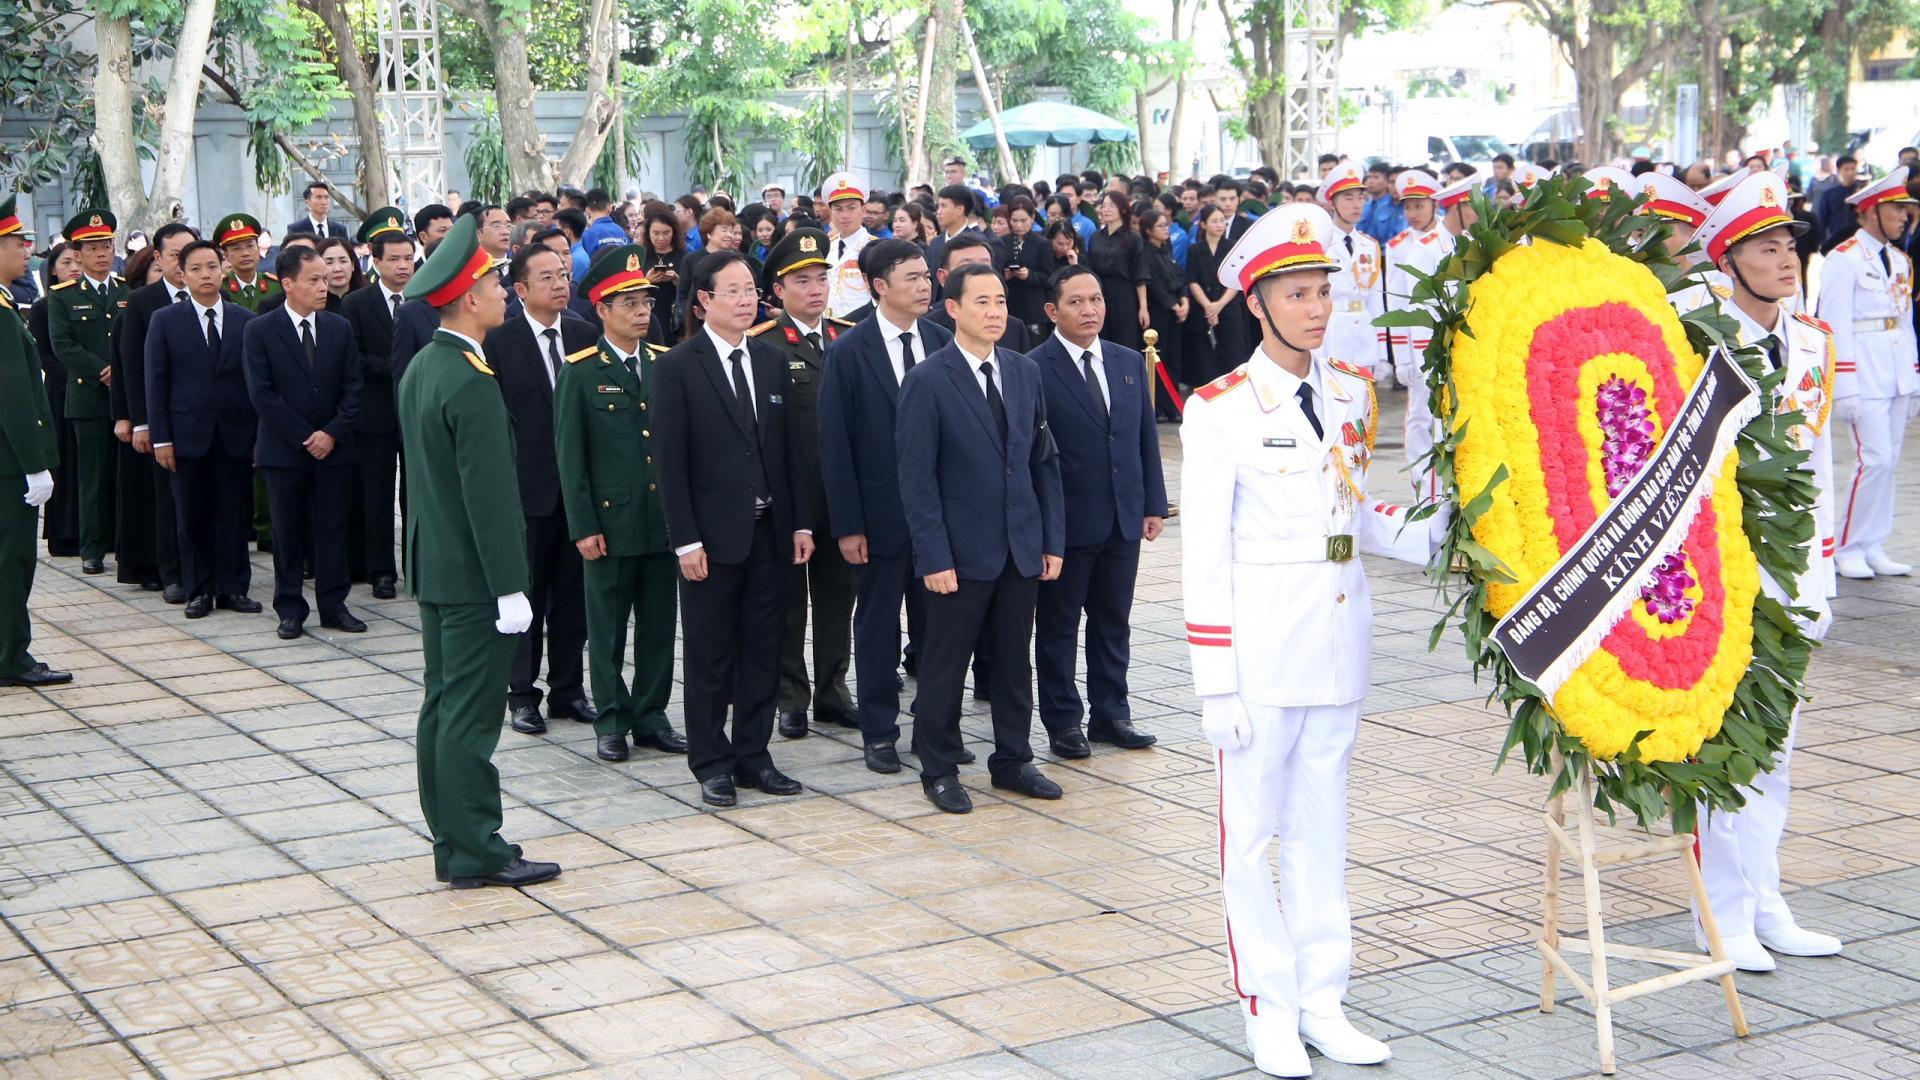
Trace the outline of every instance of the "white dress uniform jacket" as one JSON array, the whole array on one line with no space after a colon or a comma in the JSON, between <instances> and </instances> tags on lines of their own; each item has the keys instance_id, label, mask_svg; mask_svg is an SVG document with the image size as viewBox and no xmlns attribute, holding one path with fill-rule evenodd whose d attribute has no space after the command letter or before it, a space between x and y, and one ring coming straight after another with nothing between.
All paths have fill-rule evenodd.
<instances>
[{"instance_id":1,"label":"white dress uniform jacket","mask_svg":"<svg viewBox=\"0 0 1920 1080\"><path fill-rule=\"evenodd\" d=\"M1390 352L1398 382L1409 388L1405 416L1404 447L1409 464L1419 462L1430 450L1436 439L1436 422L1430 410L1423 355L1431 339L1431 329L1424 327L1383 327L1378 340ZM1452 236L1437 221L1434 228L1422 233L1408 228L1389 241L1386 254L1387 268L1386 287L1388 308L1396 310L1408 309L1407 298L1417 283L1408 268L1431 276L1454 248ZM1412 484L1417 502L1438 496L1436 481L1424 471L1416 469Z\"/></svg>"},{"instance_id":2,"label":"white dress uniform jacket","mask_svg":"<svg viewBox=\"0 0 1920 1080\"><path fill-rule=\"evenodd\" d=\"M1880 547L1891 534L1896 471L1909 413L1908 396L1920 392L1920 363L1912 321L1913 271L1906 254L1862 231L1837 246L1824 261L1819 296L1819 315L1831 329L1836 358L1833 399L1858 398L1857 417L1851 429L1857 451L1856 466L1839 506L1839 555L1863 559L1884 554Z\"/></svg>"},{"instance_id":3,"label":"white dress uniform jacket","mask_svg":"<svg viewBox=\"0 0 1920 1080\"><path fill-rule=\"evenodd\" d=\"M1316 360L1336 359L1382 374L1386 369L1387 357L1372 321L1385 310L1383 287L1384 267L1379 242L1357 229L1343 234L1336 229L1325 249L1337 264L1329 279L1333 307L1321 348L1313 351Z\"/></svg>"},{"instance_id":4,"label":"white dress uniform jacket","mask_svg":"<svg viewBox=\"0 0 1920 1080\"><path fill-rule=\"evenodd\" d=\"M829 239L827 257L829 264L829 293L825 314L829 317L840 317L869 303L871 299L867 282L859 267L859 253L873 241L873 236L862 226L848 238L833 237Z\"/></svg>"}]
</instances>

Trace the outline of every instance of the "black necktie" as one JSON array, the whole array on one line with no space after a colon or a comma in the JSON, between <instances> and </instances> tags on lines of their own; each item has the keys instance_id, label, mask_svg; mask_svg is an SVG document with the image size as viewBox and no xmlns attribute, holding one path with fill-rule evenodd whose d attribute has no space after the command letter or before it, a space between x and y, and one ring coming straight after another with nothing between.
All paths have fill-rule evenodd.
<instances>
[{"instance_id":1,"label":"black necktie","mask_svg":"<svg viewBox=\"0 0 1920 1080\"><path fill-rule=\"evenodd\" d=\"M902 368L903 373L912 370L917 361L914 351L912 332L900 334L903 361Z\"/></svg>"},{"instance_id":2,"label":"black necktie","mask_svg":"<svg viewBox=\"0 0 1920 1080\"><path fill-rule=\"evenodd\" d=\"M1003 401L995 381L991 362L981 362L979 369L985 379L985 392L989 409L995 420L1001 442L1005 444L1008 433L1008 421Z\"/></svg>"},{"instance_id":3,"label":"black necktie","mask_svg":"<svg viewBox=\"0 0 1920 1080\"><path fill-rule=\"evenodd\" d=\"M301 323L301 338L307 364L311 368L314 363L316 355L316 345L311 323L303 319Z\"/></svg>"},{"instance_id":4,"label":"black necktie","mask_svg":"<svg viewBox=\"0 0 1920 1080\"><path fill-rule=\"evenodd\" d=\"M208 347L211 354L217 359L219 353L221 342L216 312L210 309L206 312L207 336Z\"/></svg>"},{"instance_id":5,"label":"black necktie","mask_svg":"<svg viewBox=\"0 0 1920 1080\"><path fill-rule=\"evenodd\" d=\"M1883 272L1891 279L1890 259L1888 253L1887 246L1883 245L1879 250L1879 260L1883 268Z\"/></svg>"},{"instance_id":6,"label":"black necktie","mask_svg":"<svg viewBox=\"0 0 1920 1080\"><path fill-rule=\"evenodd\" d=\"M1093 366L1094 360L1091 350L1083 350L1080 358L1086 383L1097 407L1098 414L1104 425L1110 421L1109 408Z\"/></svg>"},{"instance_id":7,"label":"black necktie","mask_svg":"<svg viewBox=\"0 0 1920 1080\"><path fill-rule=\"evenodd\" d=\"M1350 232L1344 236L1345 247L1349 254L1354 253L1354 246Z\"/></svg>"},{"instance_id":8,"label":"black necktie","mask_svg":"<svg viewBox=\"0 0 1920 1080\"><path fill-rule=\"evenodd\" d=\"M838 242L838 248L836 258L838 260L844 260L846 251L846 240L842 237Z\"/></svg>"},{"instance_id":9,"label":"black necktie","mask_svg":"<svg viewBox=\"0 0 1920 1080\"><path fill-rule=\"evenodd\" d=\"M1303 413L1315 432L1317 438L1324 438L1324 431L1323 426L1316 414L1313 405L1313 391L1309 385L1302 382L1296 391L1296 395Z\"/></svg>"},{"instance_id":10,"label":"black necktie","mask_svg":"<svg viewBox=\"0 0 1920 1080\"><path fill-rule=\"evenodd\" d=\"M818 332L808 332L804 336L810 347L817 353L821 352L820 336Z\"/></svg>"},{"instance_id":11,"label":"black necktie","mask_svg":"<svg viewBox=\"0 0 1920 1080\"><path fill-rule=\"evenodd\" d=\"M174 298L174 303L179 303L185 301L190 293L183 289L175 293Z\"/></svg>"},{"instance_id":12,"label":"black necktie","mask_svg":"<svg viewBox=\"0 0 1920 1080\"><path fill-rule=\"evenodd\" d=\"M744 352L740 349L734 349L730 354L731 376L736 397L736 404L751 431L758 425L751 399L751 390L742 363Z\"/></svg>"},{"instance_id":13,"label":"black necktie","mask_svg":"<svg viewBox=\"0 0 1920 1080\"><path fill-rule=\"evenodd\" d=\"M1768 336L1766 343L1766 348L1768 360L1768 370L1772 371L1780 369L1782 365L1782 355L1780 338L1773 336Z\"/></svg>"},{"instance_id":14,"label":"black necktie","mask_svg":"<svg viewBox=\"0 0 1920 1080\"><path fill-rule=\"evenodd\" d=\"M557 383L557 374L561 361L559 349L559 333L557 328L549 328L543 332L547 342L547 363L549 368L550 380Z\"/></svg>"},{"instance_id":15,"label":"black necktie","mask_svg":"<svg viewBox=\"0 0 1920 1080\"><path fill-rule=\"evenodd\" d=\"M398 309L402 301L402 294L395 292L389 294L391 313L397 320L397 315Z\"/></svg>"}]
</instances>

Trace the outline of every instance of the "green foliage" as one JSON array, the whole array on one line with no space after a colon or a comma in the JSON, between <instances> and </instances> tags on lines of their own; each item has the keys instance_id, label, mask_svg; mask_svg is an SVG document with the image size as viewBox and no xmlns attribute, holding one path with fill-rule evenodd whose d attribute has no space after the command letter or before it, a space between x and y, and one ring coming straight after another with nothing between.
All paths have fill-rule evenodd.
<instances>
[{"instance_id":1,"label":"green foliage","mask_svg":"<svg viewBox=\"0 0 1920 1080\"><path fill-rule=\"evenodd\" d=\"M207 63L221 74L225 85L239 89L249 128L249 147L254 163L256 182L264 192L284 192L289 184L288 162L275 141L275 136L293 137L329 116L333 101L349 94L317 43L331 38L318 17L305 9L266 0L225 0L217 18Z\"/></svg>"},{"instance_id":2,"label":"green foliage","mask_svg":"<svg viewBox=\"0 0 1920 1080\"><path fill-rule=\"evenodd\" d=\"M811 95L788 132L787 146L801 155L802 163L796 185L799 190L810 190L822 183L828 175L840 168L844 157L845 111L845 85L837 87L828 81L824 69L818 93Z\"/></svg>"},{"instance_id":3,"label":"green foliage","mask_svg":"<svg viewBox=\"0 0 1920 1080\"><path fill-rule=\"evenodd\" d=\"M525 19L530 75L537 89L558 91L579 90L585 87L587 54L583 23L583 0L552 0L537 4L488 0L488 9ZM495 89L494 58L485 29L457 10L443 5L440 9L439 27L443 77L450 92L491 92Z\"/></svg>"},{"instance_id":4,"label":"green foliage","mask_svg":"<svg viewBox=\"0 0 1920 1080\"><path fill-rule=\"evenodd\" d=\"M468 112L477 107L481 113L481 119L472 130L469 143L463 155L463 162L469 178L468 197L484 202L505 203L512 186L506 158L505 146L494 97L488 95L479 99L477 105L471 102L460 102L457 107Z\"/></svg>"}]
</instances>

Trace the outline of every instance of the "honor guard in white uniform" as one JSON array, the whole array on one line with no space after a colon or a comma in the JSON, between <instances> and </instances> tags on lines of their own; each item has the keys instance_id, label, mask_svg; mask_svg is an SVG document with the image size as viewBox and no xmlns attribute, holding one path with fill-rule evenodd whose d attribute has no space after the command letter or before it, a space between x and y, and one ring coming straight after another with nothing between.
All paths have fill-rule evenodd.
<instances>
[{"instance_id":1,"label":"honor guard in white uniform","mask_svg":"<svg viewBox=\"0 0 1920 1080\"><path fill-rule=\"evenodd\" d=\"M1330 281L1332 310L1323 345L1314 351L1320 360L1332 357L1372 371L1376 378L1384 376L1391 366L1372 323L1385 309L1383 259L1378 241L1356 228L1364 212L1366 197L1362 173L1355 163L1343 160L1324 178L1318 197L1330 213L1335 231L1326 249L1336 264Z\"/></svg>"},{"instance_id":2,"label":"honor guard in white uniform","mask_svg":"<svg viewBox=\"0 0 1920 1080\"><path fill-rule=\"evenodd\" d=\"M1442 225L1451 236L1458 237L1480 219L1473 209L1470 200L1473 193L1480 188L1482 183L1472 176L1467 176L1440 189L1435 198Z\"/></svg>"},{"instance_id":3,"label":"honor guard in white uniform","mask_svg":"<svg viewBox=\"0 0 1920 1080\"><path fill-rule=\"evenodd\" d=\"M1672 226L1664 244L1668 253L1685 266L1695 262L1697 258L1680 254L1694 242L1696 232L1714 207L1680 180L1665 173L1649 172L1636 177L1622 169L1604 165L1587 171L1584 176L1594 185L1588 196L1597 198L1616 188L1632 197L1645 197L1640 214L1664 219ZM1730 295L1730 284L1724 275L1710 267L1703 271L1703 280L1671 295L1669 300L1681 314L1694 310L1716 297L1724 298Z\"/></svg>"},{"instance_id":4,"label":"honor guard in white uniform","mask_svg":"<svg viewBox=\"0 0 1920 1080\"><path fill-rule=\"evenodd\" d=\"M1422 170L1407 169L1394 179L1394 195L1410 226L1390 240L1386 248L1388 308L1405 309L1416 282L1409 269L1431 276L1454 248L1453 237L1438 223L1436 198L1440 188L1437 178ZM1434 445L1436 434L1424 366L1424 353L1431 339L1431 328L1415 326L1383 328L1378 337L1391 356L1398 381L1408 389L1404 427L1404 447L1408 463L1413 465L1412 488L1416 503L1437 497L1437 479L1418 465Z\"/></svg>"},{"instance_id":5,"label":"honor guard in white uniform","mask_svg":"<svg viewBox=\"0 0 1920 1080\"><path fill-rule=\"evenodd\" d=\"M1811 473L1817 489L1813 511L1816 527L1805 572L1784 585L1762 571L1762 590L1784 604L1814 613L1802 628L1816 639L1824 637L1833 620L1828 599L1836 592L1833 567L1834 499L1830 420L1835 361L1832 339L1824 322L1785 310L1783 301L1799 292L1799 265L1792 237L1807 227L1788 213L1788 188L1777 175L1767 172L1745 174L1701 226L1697 235L1706 256L1734 282L1728 297L1719 300L1720 310L1738 321L1742 344L1765 344L1774 370L1784 365L1785 375L1770 405L1773 413L1800 412L1805 420L1787 433L1793 444L1812 455L1802 468ZM1787 819L1794 733L1791 729L1773 771L1756 776L1741 811L1709 813L1698 827L1698 862L1723 946L1741 971L1773 970L1772 952L1796 956L1832 955L1842 950L1838 938L1800 928L1781 895L1778 849Z\"/></svg>"},{"instance_id":6,"label":"honor guard in white uniform","mask_svg":"<svg viewBox=\"0 0 1920 1080\"><path fill-rule=\"evenodd\" d=\"M866 279L859 268L859 254L874 239L864 226L865 187L860 178L849 170L831 174L822 185L830 226L828 230L829 292L825 316L842 319L870 306L871 300Z\"/></svg>"},{"instance_id":7,"label":"honor guard in white uniform","mask_svg":"<svg viewBox=\"0 0 1920 1080\"><path fill-rule=\"evenodd\" d=\"M1340 1063L1375 1064L1388 1058L1388 1047L1353 1028L1341 1014L1353 949L1345 887L1347 770L1370 674L1372 609L1359 552L1373 552L1424 564L1433 549L1427 523L1407 524L1407 510L1375 500L1366 487L1378 413L1370 370L1318 354L1330 321L1328 280L1341 270L1330 250L1341 236L1322 207L1283 203L1255 221L1220 266L1221 284L1244 292L1264 340L1249 360L1228 374L1195 390L1182 423L1185 618L1197 694L1203 699L1203 727L1217 754L1223 901L1231 976L1241 1001L1255 1063L1280 1077L1309 1075L1303 1040ZM1279 895L1267 856L1277 829L1279 838Z\"/></svg>"},{"instance_id":8,"label":"honor guard in white uniform","mask_svg":"<svg viewBox=\"0 0 1920 1080\"><path fill-rule=\"evenodd\" d=\"M1900 167L1850 197L1860 224L1859 231L1834 248L1823 263L1818 312L1832 330L1837 357L1834 396L1835 421L1849 428L1856 448L1856 465L1839 501L1837 572L1842 576L1861 579L1909 574L1912 567L1889 558L1882 547L1892 530L1895 473L1908 421L1920 407L1920 371L1911 309L1914 283L1912 264L1896 243L1912 200L1905 191L1908 169Z\"/></svg>"},{"instance_id":9,"label":"honor guard in white uniform","mask_svg":"<svg viewBox=\"0 0 1920 1080\"><path fill-rule=\"evenodd\" d=\"M1517 207L1522 204L1528 193L1540 182L1552 176L1553 172L1530 162L1522 162L1515 165L1510 174L1510 178L1517 192L1510 205Z\"/></svg>"}]
</instances>

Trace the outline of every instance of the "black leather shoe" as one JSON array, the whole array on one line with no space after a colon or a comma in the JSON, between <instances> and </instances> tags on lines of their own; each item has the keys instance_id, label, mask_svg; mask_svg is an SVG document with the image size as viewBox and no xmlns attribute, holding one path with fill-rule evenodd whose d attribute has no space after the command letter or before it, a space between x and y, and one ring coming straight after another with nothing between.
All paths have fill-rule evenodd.
<instances>
[{"instance_id":1,"label":"black leather shoe","mask_svg":"<svg viewBox=\"0 0 1920 1080\"><path fill-rule=\"evenodd\" d=\"M637 735L633 738L634 745L648 747L665 753L676 754L684 754L688 752L686 737L680 732L668 727L652 734L643 736Z\"/></svg>"},{"instance_id":2,"label":"black leather shoe","mask_svg":"<svg viewBox=\"0 0 1920 1080\"><path fill-rule=\"evenodd\" d=\"M718 807L731 807L737 804L736 787L731 777L722 775L710 778L701 782L702 799L707 804Z\"/></svg>"},{"instance_id":3,"label":"black leather shoe","mask_svg":"<svg viewBox=\"0 0 1920 1080\"><path fill-rule=\"evenodd\" d=\"M816 709L815 717L818 722L824 724L830 724L851 729L858 729L860 725L857 714L852 708L827 708L825 709Z\"/></svg>"},{"instance_id":4,"label":"black leather shoe","mask_svg":"<svg viewBox=\"0 0 1920 1080\"><path fill-rule=\"evenodd\" d=\"M1140 749L1152 746L1157 742L1157 736L1139 731L1130 720L1116 720L1109 726L1095 727L1089 724L1087 735L1088 740L1110 743L1124 749Z\"/></svg>"},{"instance_id":5,"label":"black leather shoe","mask_svg":"<svg viewBox=\"0 0 1920 1080\"><path fill-rule=\"evenodd\" d=\"M194 597L185 605L184 616L189 619L196 619L203 618L211 614L214 606L214 597L210 594L202 594Z\"/></svg>"},{"instance_id":6,"label":"black leather shoe","mask_svg":"<svg viewBox=\"0 0 1920 1080\"><path fill-rule=\"evenodd\" d=\"M550 720L570 719L585 723L594 723L600 718L596 706L582 698L566 703L557 703L549 699L547 715Z\"/></svg>"},{"instance_id":7,"label":"black leather shoe","mask_svg":"<svg viewBox=\"0 0 1920 1080\"><path fill-rule=\"evenodd\" d=\"M139 586L141 591L150 592L163 592L165 588L164 582L155 579L141 582Z\"/></svg>"},{"instance_id":8,"label":"black leather shoe","mask_svg":"<svg viewBox=\"0 0 1920 1080\"><path fill-rule=\"evenodd\" d=\"M524 706L512 709L509 724L515 731L526 734L544 734L547 730L547 725L536 706Z\"/></svg>"},{"instance_id":9,"label":"black leather shoe","mask_svg":"<svg viewBox=\"0 0 1920 1080\"><path fill-rule=\"evenodd\" d=\"M471 889L491 886L510 887L523 887L548 881L558 877L562 868L556 863L529 861L517 856L512 861L492 874L479 877L457 877L451 879L450 884L453 889Z\"/></svg>"},{"instance_id":10,"label":"black leather shoe","mask_svg":"<svg viewBox=\"0 0 1920 1080\"><path fill-rule=\"evenodd\" d=\"M782 796L798 794L802 791L802 784L771 767L751 773L736 773L735 780L737 785L754 788L768 794Z\"/></svg>"},{"instance_id":11,"label":"black leather shoe","mask_svg":"<svg viewBox=\"0 0 1920 1080\"><path fill-rule=\"evenodd\" d=\"M1060 799L1063 793L1059 785L1048 779L1032 763L1021 765L1018 772L1004 778L996 777L992 779L992 786L999 789L1012 791L1035 798L1046 799Z\"/></svg>"},{"instance_id":12,"label":"black leather shoe","mask_svg":"<svg viewBox=\"0 0 1920 1080\"><path fill-rule=\"evenodd\" d=\"M1090 757L1092 752L1086 736L1077 727L1070 731L1055 735L1050 733L1049 739L1050 749L1055 756L1062 759L1082 759Z\"/></svg>"},{"instance_id":13,"label":"black leather shoe","mask_svg":"<svg viewBox=\"0 0 1920 1080\"><path fill-rule=\"evenodd\" d=\"M367 625L356 617L344 610L331 617L323 617L320 621L320 625L324 628L336 630L345 633L364 633L367 629Z\"/></svg>"},{"instance_id":14,"label":"black leather shoe","mask_svg":"<svg viewBox=\"0 0 1920 1080\"><path fill-rule=\"evenodd\" d=\"M969 749L963 748L954 760L961 764L972 764L976 762L977 758L975 752Z\"/></svg>"},{"instance_id":15,"label":"black leather shoe","mask_svg":"<svg viewBox=\"0 0 1920 1080\"><path fill-rule=\"evenodd\" d=\"M378 599L394 599L397 593L395 577L383 575L375 579L371 586L372 595Z\"/></svg>"},{"instance_id":16,"label":"black leather shoe","mask_svg":"<svg viewBox=\"0 0 1920 1080\"><path fill-rule=\"evenodd\" d=\"M188 599L183 585L177 584L167 584L162 590L163 599L167 604L178 605L186 603Z\"/></svg>"},{"instance_id":17,"label":"black leather shoe","mask_svg":"<svg viewBox=\"0 0 1920 1080\"><path fill-rule=\"evenodd\" d=\"M805 738L809 733L807 713L804 709L780 711L777 718L777 730L782 737L790 739Z\"/></svg>"},{"instance_id":18,"label":"black leather shoe","mask_svg":"<svg viewBox=\"0 0 1920 1080\"><path fill-rule=\"evenodd\" d=\"M302 636L303 632L302 620L293 619L282 619L277 629L277 636L284 640L292 640Z\"/></svg>"},{"instance_id":19,"label":"black leather shoe","mask_svg":"<svg viewBox=\"0 0 1920 1080\"><path fill-rule=\"evenodd\" d=\"M935 807L944 812L955 814L970 813L973 808L970 797L956 777L949 776L922 781L923 789Z\"/></svg>"},{"instance_id":20,"label":"black leather shoe","mask_svg":"<svg viewBox=\"0 0 1920 1080\"><path fill-rule=\"evenodd\" d=\"M451 879L451 875L443 869L436 869L436 880L442 883L448 883ZM513 855L516 859L520 857L522 853L522 849L520 845L511 843L510 847Z\"/></svg>"},{"instance_id":21,"label":"black leather shoe","mask_svg":"<svg viewBox=\"0 0 1920 1080\"><path fill-rule=\"evenodd\" d=\"M596 739L596 754L602 760L610 762L619 762L628 760L630 755L626 736L622 733L612 735L598 735Z\"/></svg>"},{"instance_id":22,"label":"black leather shoe","mask_svg":"<svg viewBox=\"0 0 1920 1080\"><path fill-rule=\"evenodd\" d=\"M73 677L72 673L52 670L44 662L36 664L25 672L3 681L0 685L31 687L39 687L72 683Z\"/></svg>"},{"instance_id":23,"label":"black leather shoe","mask_svg":"<svg viewBox=\"0 0 1920 1080\"><path fill-rule=\"evenodd\" d=\"M103 559L84 559L81 564L82 574L91 575L98 575L105 572Z\"/></svg>"},{"instance_id":24,"label":"black leather shoe","mask_svg":"<svg viewBox=\"0 0 1920 1080\"><path fill-rule=\"evenodd\" d=\"M899 773L901 767L896 745L890 742L867 744L864 749L866 767L871 771L883 774Z\"/></svg>"},{"instance_id":25,"label":"black leather shoe","mask_svg":"<svg viewBox=\"0 0 1920 1080\"><path fill-rule=\"evenodd\" d=\"M262 603L243 594L215 596L215 604L216 608L247 614L260 613L263 609Z\"/></svg>"}]
</instances>

